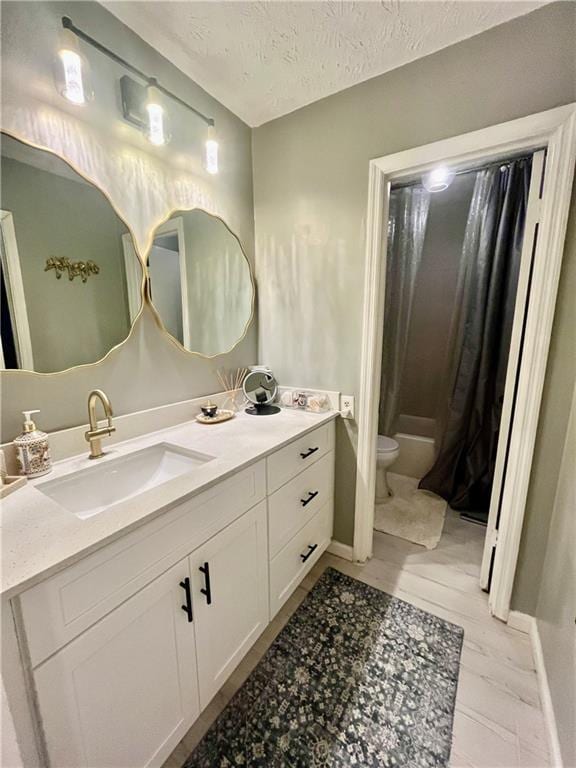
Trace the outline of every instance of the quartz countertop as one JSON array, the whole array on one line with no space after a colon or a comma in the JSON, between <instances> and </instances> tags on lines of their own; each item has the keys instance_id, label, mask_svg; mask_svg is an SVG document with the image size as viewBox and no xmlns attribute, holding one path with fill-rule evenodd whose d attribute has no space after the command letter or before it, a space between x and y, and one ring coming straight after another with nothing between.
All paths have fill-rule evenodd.
<instances>
[{"instance_id":1,"label":"quartz countertop","mask_svg":"<svg viewBox=\"0 0 576 768\"><path fill-rule=\"evenodd\" d=\"M189 473L182 475L114 505L87 519L80 519L39 490L36 485L95 465L88 458L88 448L84 454L55 463L50 474L29 482L25 486L2 500L0 516L2 597L6 599L12 597L74 562L174 507L310 431L336 418L338 412L332 411L320 414L282 409L276 416L254 417L241 412L229 421L207 425L192 421L144 435L107 448L104 440L105 457L99 460L103 463L162 441L216 457Z\"/></svg>"}]
</instances>

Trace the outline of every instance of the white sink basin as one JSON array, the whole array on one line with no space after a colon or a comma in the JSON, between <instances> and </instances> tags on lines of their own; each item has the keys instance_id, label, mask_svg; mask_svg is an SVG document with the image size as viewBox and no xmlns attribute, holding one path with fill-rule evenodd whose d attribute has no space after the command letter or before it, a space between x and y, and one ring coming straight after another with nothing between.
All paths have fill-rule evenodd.
<instances>
[{"instance_id":1,"label":"white sink basin","mask_svg":"<svg viewBox=\"0 0 576 768\"><path fill-rule=\"evenodd\" d=\"M160 443L117 458L104 460L96 465L65 476L61 478L37 484L36 488L81 519L86 519L101 512L111 506L136 496L179 476L190 473L215 457L164 443Z\"/></svg>"}]
</instances>

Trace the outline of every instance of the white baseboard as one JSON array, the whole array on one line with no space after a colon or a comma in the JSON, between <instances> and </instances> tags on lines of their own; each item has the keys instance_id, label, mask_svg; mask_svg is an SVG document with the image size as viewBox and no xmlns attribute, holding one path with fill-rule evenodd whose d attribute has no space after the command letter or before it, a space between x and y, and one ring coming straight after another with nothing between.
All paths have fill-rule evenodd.
<instances>
[{"instance_id":1,"label":"white baseboard","mask_svg":"<svg viewBox=\"0 0 576 768\"><path fill-rule=\"evenodd\" d=\"M529 635L531 634L532 628L535 620L531 615L512 610L509 613L507 624L512 628Z\"/></svg>"},{"instance_id":2,"label":"white baseboard","mask_svg":"<svg viewBox=\"0 0 576 768\"><path fill-rule=\"evenodd\" d=\"M333 539L328 546L327 550L329 553L349 561L354 561L353 552L353 547L349 545L346 545L338 541Z\"/></svg>"},{"instance_id":3,"label":"white baseboard","mask_svg":"<svg viewBox=\"0 0 576 768\"><path fill-rule=\"evenodd\" d=\"M509 611L508 626L528 634L530 638L533 656L537 677L540 701L544 717L551 764L555 768L563 768L562 758L556 721L540 637L536 618L517 611Z\"/></svg>"}]
</instances>

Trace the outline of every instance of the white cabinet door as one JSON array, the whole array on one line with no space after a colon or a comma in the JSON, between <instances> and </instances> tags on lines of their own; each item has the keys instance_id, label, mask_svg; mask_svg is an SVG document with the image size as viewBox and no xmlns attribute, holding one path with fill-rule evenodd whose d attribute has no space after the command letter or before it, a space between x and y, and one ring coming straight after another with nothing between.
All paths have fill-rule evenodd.
<instances>
[{"instance_id":1,"label":"white cabinet door","mask_svg":"<svg viewBox=\"0 0 576 768\"><path fill-rule=\"evenodd\" d=\"M50 763L52 767L72 766L118 768L139 768L143 766L160 766L200 712L199 705L194 627L182 605L186 606L185 589L179 585L189 576L187 557L154 581L37 668L34 675Z\"/></svg>"},{"instance_id":2,"label":"white cabinet door","mask_svg":"<svg viewBox=\"0 0 576 768\"><path fill-rule=\"evenodd\" d=\"M190 567L193 586L193 599L197 645L201 708L206 706L268 623L268 568L266 503L263 501L190 555Z\"/></svg>"}]
</instances>

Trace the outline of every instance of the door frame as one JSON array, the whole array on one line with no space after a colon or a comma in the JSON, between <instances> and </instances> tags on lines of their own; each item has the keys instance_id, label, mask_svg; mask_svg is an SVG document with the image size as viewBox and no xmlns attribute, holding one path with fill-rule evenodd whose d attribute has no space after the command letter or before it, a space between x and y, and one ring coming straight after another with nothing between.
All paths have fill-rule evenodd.
<instances>
[{"instance_id":1,"label":"door frame","mask_svg":"<svg viewBox=\"0 0 576 768\"><path fill-rule=\"evenodd\" d=\"M519 265L514 307L514 314L510 340L497 447L480 575L480 587L486 591L490 591L493 563L498 537L500 506L504 484L511 430L516 404L516 376L520 365L524 336L524 322L529 301L532 271L534 259L534 245L539 231L541 200L546 161L546 150L539 150L532 155L531 171L525 216L522 246Z\"/></svg>"},{"instance_id":2,"label":"door frame","mask_svg":"<svg viewBox=\"0 0 576 768\"><path fill-rule=\"evenodd\" d=\"M183 332L183 346L190 350L190 327L185 242L183 217L179 216L170 219L157 227L146 258L146 272L148 272L148 260L150 251L154 244L154 239L159 235L173 233L177 235L179 252L179 263L181 286L182 318ZM131 234L126 234L122 236L127 284L127 288L130 313L132 321L138 313L141 304L140 285L140 276L138 270L138 264L139 260L135 252L133 240Z\"/></svg>"},{"instance_id":3,"label":"door frame","mask_svg":"<svg viewBox=\"0 0 576 768\"><path fill-rule=\"evenodd\" d=\"M507 621L518 556L553 320L569 210L576 152L576 102L568 105L372 160L369 165L368 209L359 403L356 496L353 552L355 560L363 562L372 555L376 463L376 445L383 331L389 196L392 183L419 175L444 162L457 169L526 151L547 150L546 173L541 203L539 227L524 335L514 414L510 436L508 459L501 508L498 545L496 549L489 603L490 613Z\"/></svg>"},{"instance_id":4,"label":"door frame","mask_svg":"<svg viewBox=\"0 0 576 768\"><path fill-rule=\"evenodd\" d=\"M126 279L126 286L130 320L132 325L142 309L142 276L144 271L144 267L135 250L133 237L130 233L126 233L121 236Z\"/></svg>"},{"instance_id":5,"label":"door frame","mask_svg":"<svg viewBox=\"0 0 576 768\"><path fill-rule=\"evenodd\" d=\"M9 308L13 326L14 338L19 366L21 370L34 371L33 353L30 329L20 261L13 216L12 212L2 209L0 213L0 236L2 240L1 254ZM2 359L2 369L5 363Z\"/></svg>"}]
</instances>

